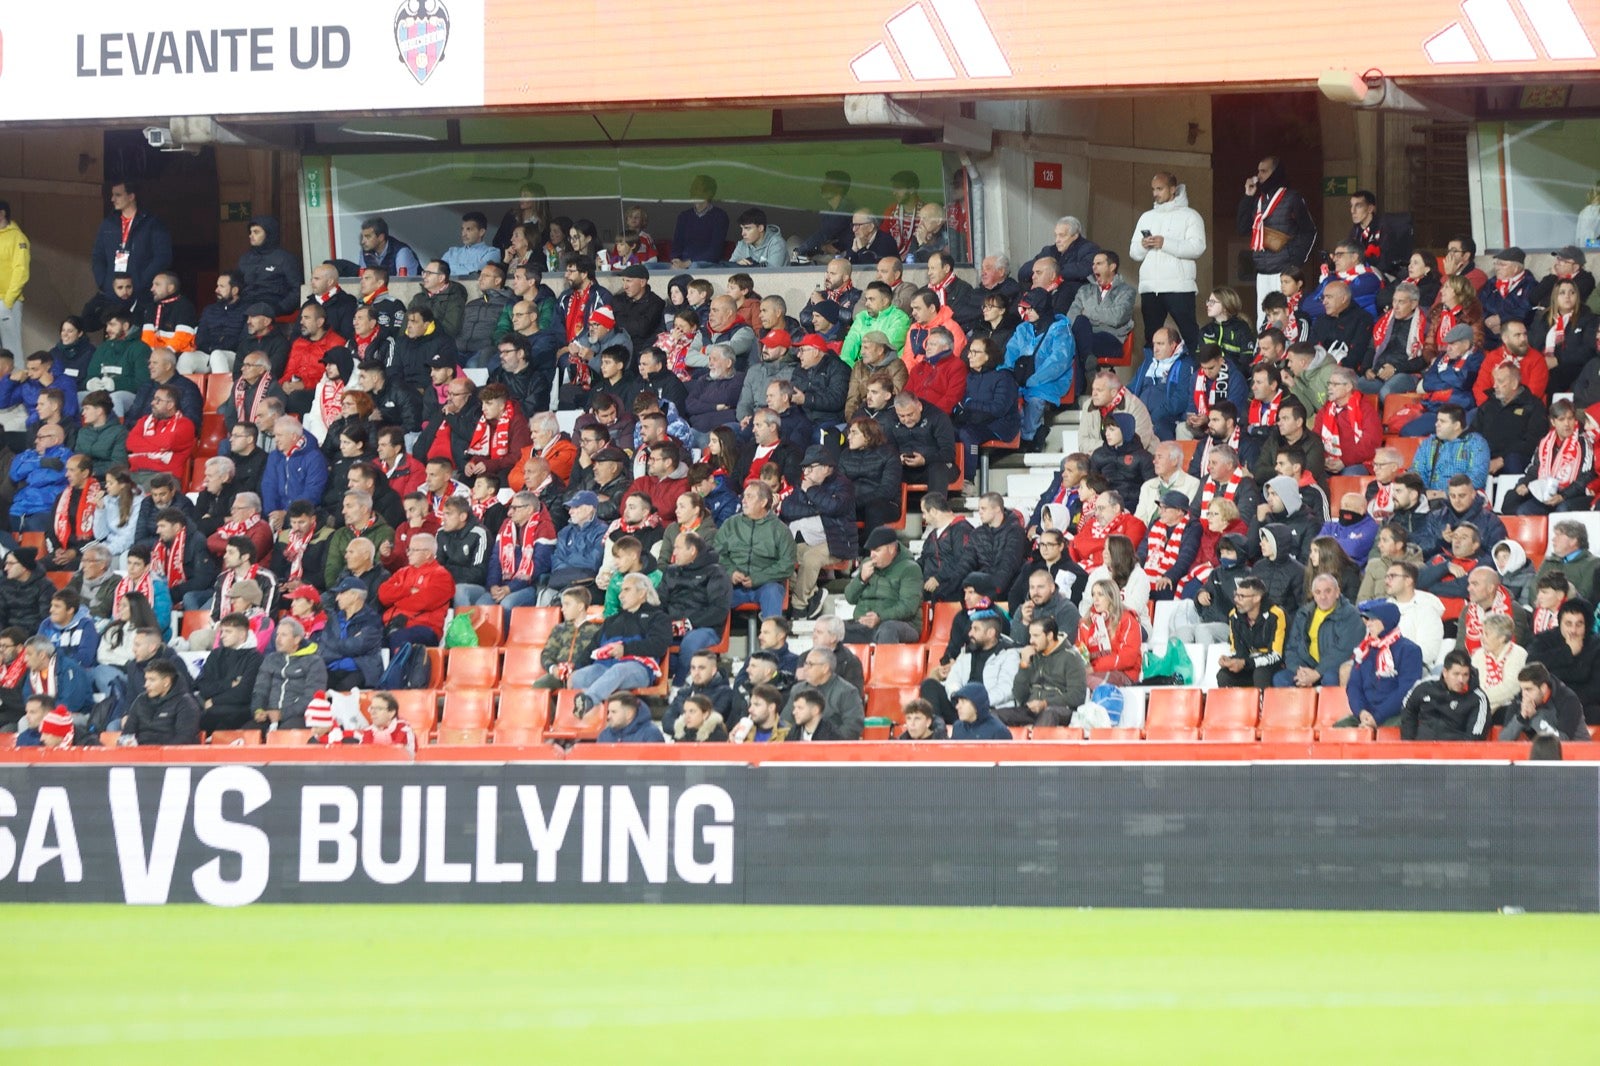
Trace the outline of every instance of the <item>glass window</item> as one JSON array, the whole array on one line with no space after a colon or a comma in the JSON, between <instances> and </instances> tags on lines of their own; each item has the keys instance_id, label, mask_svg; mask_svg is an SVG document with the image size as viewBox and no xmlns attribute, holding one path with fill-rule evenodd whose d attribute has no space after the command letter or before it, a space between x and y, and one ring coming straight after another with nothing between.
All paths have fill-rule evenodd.
<instances>
[{"instance_id":1,"label":"glass window","mask_svg":"<svg viewBox=\"0 0 1600 1066\"><path fill-rule=\"evenodd\" d=\"M1480 123L1477 128L1476 179L1472 185L1478 190L1477 219L1480 250L1488 251L1514 244L1529 250L1552 250L1571 243L1590 250L1600 249L1600 119Z\"/></svg>"}]
</instances>

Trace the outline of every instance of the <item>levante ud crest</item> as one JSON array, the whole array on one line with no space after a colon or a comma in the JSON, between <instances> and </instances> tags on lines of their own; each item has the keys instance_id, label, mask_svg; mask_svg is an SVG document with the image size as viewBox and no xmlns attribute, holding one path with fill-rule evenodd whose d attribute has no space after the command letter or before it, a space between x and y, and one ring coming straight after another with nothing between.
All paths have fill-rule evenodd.
<instances>
[{"instance_id":1,"label":"levante ud crest","mask_svg":"<svg viewBox=\"0 0 1600 1066\"><path fill-rule=\"evenodd\" d=\"M425 83L443 59L450 29L449 15L443 0L403 0L395 14L394 33L400 59L420 86Z\"/></svg>"}]
</instances>

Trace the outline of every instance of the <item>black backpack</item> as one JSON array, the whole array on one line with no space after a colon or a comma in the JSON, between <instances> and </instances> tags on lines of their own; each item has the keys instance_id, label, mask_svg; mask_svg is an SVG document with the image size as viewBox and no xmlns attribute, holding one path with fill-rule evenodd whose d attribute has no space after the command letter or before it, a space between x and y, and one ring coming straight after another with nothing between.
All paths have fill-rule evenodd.
<instances>
[{"instance_id":1,"label":"black backpack","mask_svg":"<svg viewBox=\"0 0 1600 1066\"><path fill-rule=\"evenodd\" d=\"M378 689L428 689L431 678L431 663L427 654L427 645L407 642L394 652L377 685Z\"/></svg>"}]
</instances>

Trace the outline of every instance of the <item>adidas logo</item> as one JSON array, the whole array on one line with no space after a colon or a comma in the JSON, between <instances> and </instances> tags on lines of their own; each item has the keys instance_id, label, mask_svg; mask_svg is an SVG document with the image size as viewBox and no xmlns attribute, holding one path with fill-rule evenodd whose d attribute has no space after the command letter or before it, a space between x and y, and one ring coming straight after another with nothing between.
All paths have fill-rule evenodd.
<instances>
[{"instance_id":1,"label":"adidas logo","mask_svg":"<svg viewBox=\"0 0 1600 1066\"><path fill-rule=\"evenodd\" d=\"M1013 71L976 0L919 0L889 18L884 24L886 37L851 60L850 69L857 80L862 83L1011 77Z\"/></svg>"},{"instance_id":2,"label":"adidas logo","mask_svg":"<svg viewBox=\"0 0 1600 1066\"><path fill-rule=\"evenodd\" d=\"M1525 62L1539 59L1534 40L1550 60L1583 60L1596 58L1597 52L1569 0L1517 0L1515 7L1511 0L1462 0L1461 9L1464 17L1423 41L1423 50L1434 64L1490 62Z\"/></svg>"}]
</instances>

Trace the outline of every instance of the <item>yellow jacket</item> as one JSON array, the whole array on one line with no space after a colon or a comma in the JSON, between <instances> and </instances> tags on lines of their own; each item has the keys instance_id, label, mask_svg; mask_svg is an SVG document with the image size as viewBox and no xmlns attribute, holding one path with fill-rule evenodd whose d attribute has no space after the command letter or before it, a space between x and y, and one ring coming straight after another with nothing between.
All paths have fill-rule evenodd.
<instances>
[{"instance_id":1,"label":"yellow jacket","mask_svg":"<svg viewBox=\"0 0 1600 1066\"><path fill-rule=\"evenodd\" d=\"M0 298L8 308L21 298L23 289L29 279L31 253L28 240L18 225L13 222L0 231Z\"/></svg>"}]
</instances>

